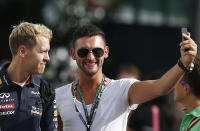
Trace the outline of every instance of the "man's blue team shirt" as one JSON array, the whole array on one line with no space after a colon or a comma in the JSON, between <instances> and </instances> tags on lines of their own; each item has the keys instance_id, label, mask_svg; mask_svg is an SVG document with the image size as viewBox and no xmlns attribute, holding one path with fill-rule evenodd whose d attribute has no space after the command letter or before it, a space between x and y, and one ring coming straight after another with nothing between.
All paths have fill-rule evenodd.
<instances>
[{"instance_id":1,"label":"man's blue team shirt","mask_svg":"<svg viewBox=\"0 0 200 131\"><path fill-rule=\"evenodd\" d=\"M46 131L55 131L57 127L57 113L55 101L52 101L52 102L45 111L44 111L42 103L40 96L40 91L39 91L41 79L37 76L36 75L32 75L30 80L22 87L18 85L11 81L6 73L6 68L8 67L8 63L7 65L4 65L0 71L0 130L3 131L41 131L39 130Z\"/></svg>"}]
</instances>

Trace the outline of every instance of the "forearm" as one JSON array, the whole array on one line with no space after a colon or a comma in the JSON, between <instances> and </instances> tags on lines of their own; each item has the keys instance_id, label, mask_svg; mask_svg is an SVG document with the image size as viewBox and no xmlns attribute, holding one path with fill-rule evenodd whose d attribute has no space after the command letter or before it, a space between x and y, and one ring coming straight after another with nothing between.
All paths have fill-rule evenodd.
<instances>
[{"instance_id":1,"label":"forearm","mask_svg":"<svg viewBox=\"0 0 200 131\"><path fill-rule=\"evenodd\" d=\"M168 93L174 86L181 77L182 75L183 77L184 72L178 65L177 63L174 67L173 67L167 72L159 79L153 82L152 85L152 86L157 87L159 88L156 88L158 95L164 95Z\"/></svg>"},{"instance_id":2,"label":"forearm","mask_svg":"<svg viewBox=\"0 0 200 131\"><path fill-rule=\"evenodd\" d=\"M181 77L184 73L184 72L177 64L173 67L167 72L159 79L155 80L151 80L141 81L134 83L129 90L129 103L130 105L135 104L139 104L150 100L155 98L166 94L173 88L176 83Z\"/></svg>"},{"instance_id":3,"label":"forearm","mask_svg":"<svg viewBox=\"0 0 200 131\"><path fill-rule=\"evenodd\" d=\"M181 61L180 61L160 78L160 79L155 80L151 80L136 82L130 87L129 92L129 104L139 104L152 99L159 96L163 95L167 93L173 88L176 83L183 75L187 70L188 72L188 68L195 58L197 54L197 46L194 41L190 38L190 34L188 32L188 35L181 35L187 40L185 40L180 43L181 49L180 47L181 57ZM187 51L185 51L185 49L190 49Z\"/></svg>"}]
</instances>

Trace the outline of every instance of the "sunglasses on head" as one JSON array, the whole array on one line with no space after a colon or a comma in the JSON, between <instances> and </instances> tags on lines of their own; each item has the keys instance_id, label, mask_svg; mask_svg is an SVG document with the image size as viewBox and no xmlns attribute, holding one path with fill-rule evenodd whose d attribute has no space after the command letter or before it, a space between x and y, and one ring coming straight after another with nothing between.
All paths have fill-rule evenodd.
<instances>
[{"instance_id":1,"label":"sunglasses on head","mask_svg":"<svg viewBox=\"0 0 200 131\"><path fill-rule=\"evenodd\" d=\"M102 57L104 54L104 49L100 48L94 48L93 47L92 52L95 57ZM82 48L77 51L78 56L82 58L87 56L90 51L90 50L86 48Z\"/></svg>"}]
</instances>

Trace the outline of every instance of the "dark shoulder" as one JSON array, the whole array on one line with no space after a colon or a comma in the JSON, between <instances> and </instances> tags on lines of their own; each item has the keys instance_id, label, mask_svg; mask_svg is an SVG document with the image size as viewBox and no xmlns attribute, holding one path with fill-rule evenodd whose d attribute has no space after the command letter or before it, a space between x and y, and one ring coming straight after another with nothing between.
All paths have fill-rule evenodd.
<instances>
[{"instance_id":1,"label":"dark shoulder","mask_svg":"<svg viewBox=\"0 0 200 131\"><path fill-rule=\"evenodd\" d=\"M45 109L49 109L47 108L50 107L53 102L55 98L55 90L51 85L51 84L43 79L40 79L40 88L39 88L41 100L42 100L43 106Z\"/></svg>"},{"instance_id":2,"label":"dark shoulder","mask_svg":"<svg viewBox=\"0 0 200 131\"><path fill-rule=\"evenodd\" d=\"M41 79L40 80L40 93L44 94L46 96L54 95L55 94L55 90L51 83L46 81L47 80Z\"/></svg>"}]
</instances>

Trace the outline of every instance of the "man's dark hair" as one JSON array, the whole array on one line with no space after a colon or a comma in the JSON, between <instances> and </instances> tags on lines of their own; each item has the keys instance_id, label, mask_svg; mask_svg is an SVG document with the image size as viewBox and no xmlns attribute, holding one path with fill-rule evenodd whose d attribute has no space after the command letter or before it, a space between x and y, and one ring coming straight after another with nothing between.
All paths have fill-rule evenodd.
<instances>
[{"instance_id":1,"label":"man's dark hair","mask_svg":"<svg viewBox=\"0 0 200 131\"><path fill-rule=\"evenodd\" d=\"M74 49L76 40L82 37L91 37L96 35L100 35L106 44L105 36L104 32L99 28L97 26L90 24L88 25L84 25L76 29L74 33L73 32L72 45Z\"/></svg>"},{"instance_id":2,"label":"man's dark hair","mask_svg":"<svg viewBox=\"0 0 200 131\"><path fill-rule=\"evenodd\" d=\"M197 56L194 61L194 67L192 71L190 72L185 73L182 79L182 80L187 82L192 88L192 90L195 96L198 96L196 97L200 98L200 57L198 56Z\"/></svg>"}]
</instances>

